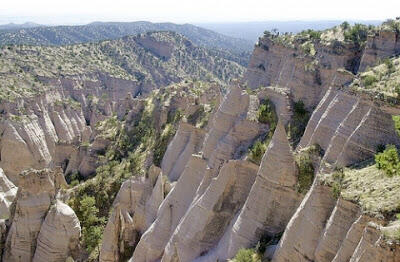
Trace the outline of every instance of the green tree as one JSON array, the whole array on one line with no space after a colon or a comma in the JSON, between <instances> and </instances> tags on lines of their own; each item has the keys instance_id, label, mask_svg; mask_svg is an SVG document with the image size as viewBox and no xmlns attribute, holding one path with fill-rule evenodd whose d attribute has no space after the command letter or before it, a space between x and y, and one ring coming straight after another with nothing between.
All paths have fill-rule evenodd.
<instances>
[{"instance_id":1,"label":"green tree","mask_svg":"<svg viewBox=\"0 0 400 262\"><path fill-rule=\"evenodd\" d=\"M376 167L384 172L387 176L391 177L395 175L400 175L400 162L398 153L397 148L393 145L387 145L385 150L381 153L376 154L375 157Z\"/></svg>"}]
</instances>

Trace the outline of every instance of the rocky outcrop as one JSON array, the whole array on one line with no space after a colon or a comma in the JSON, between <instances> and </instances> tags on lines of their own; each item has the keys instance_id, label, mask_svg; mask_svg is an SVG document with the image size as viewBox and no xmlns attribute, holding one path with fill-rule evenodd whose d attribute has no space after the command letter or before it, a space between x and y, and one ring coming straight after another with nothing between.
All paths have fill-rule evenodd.
<instances>
[{"instance_id":1,"label":"rocky outcrop","mask_svg":"<svg viewBox=\"0 0 400 262\"><path fill-rule=\"evenodd\" d=\"M235 86L230 91L225 98L216 112L210 125L202 146L201 155L192 155L179 175L179 178L174 188L168 195L161 206L158 212L157 218L150 228L145 232L133 254L132 261L153 261L161 258L165 248L175 230L181 226L182 218L185 214L205 193L214 179L218 179L221 167L231 159L236 159L242 157L248 146L258 137L268 130L268 126L260 124L249 119L249 95L244 92L239 88ZM170 166L174 161L167 151L163 161L163 167ZM179 161L183 158L185 160L186 156L181 155ZM172 143L167 150L172 150ZM182 141L182 138L175 140ZM227 224L232 218L226 221ZM174 138L179 138L178 135Z\"/></svg>"},{"instance_id":2,"label":"rocky outcrop","mask_svg":"<svg viewBox=\"0 0 400 262\"><path fill-rule=\"evenodd\" d=\"M356 55L352 50L350 46L338 43L339 47L333 45L329 46L319 43L313 43L316 53L314 56L305 53L300 43L295 42L292 46L280 43L273 38L265 37L261 37L253 52L244 80L251 89L262 87L275 86L289 89L294 100L297 101L302 100L309 109L316 106L321 98L332 84L340 86L340 85L349 81L349 77L339 77L338 68L347 68L350 61L354 59Z\"/></svg>"},{"instance_id":3,"label":"rocky outcrop","mask_svg":"<svg viewBox=\"0 0 400 262\"><path fill-rule=\"evenodd\" d=\"M157 211L164 198L164 179L159 168L152 166L149 171L148 177L132 178L124 182L113 204L113 211L105 229L100 256L100 261L119 261L124 257L131 254L127 253L135 247L140 237L148 227L152 224L156 217Z\"/></svg>"},{"instance_id":4,"label":"rocky outcrop","mask_svg":"<svg viewBox=\"0 0 400 262\"><path fill-rule=\"evenodd\" d=\"M4 249L3 260L8 261L49 261L64 261L77 246L80 233L79 221L73 211L66 205L56 201L56 198L60 191L66 184L62 173L60 169L53 171L46 169L42 170L28 170L20 174L18 193L15 200L15 206L10 218L11 224L8 231Z\"/></svg>"},{"instance_id":5,"label":"rocky outcrop","mask_svg":"<svg viewBox=\"0 0 400 262\"><path fill-rule=\"evenodd\" d=\"M399 144L399 140L395 132L392 116L364 102L359 98L340 92L329 90L319 104L310 119L304 134L298 146L298 150L314 144L320 145L322 149L326 152L324 156L323 161L333 165L342 167L373 157L379 145L394 144Z\"/></svg>"},{"instance_id":6,"label":"rocky outcrop","mask_svg":"<svg viewBox=\"0 0 400 262\"><path fill-rule=\"evenodd\" d=\"M239 215L230 228L226 231L224 236L214 250L198 260L203 261L225 260L233 257L241 247L251 247L256 244L259 239L266 236L272 237L284 231L286 225L300 203L302 196L296 192L295 186L297 182L297 172L294 157L289 144L283 124L279 121L274 134L266 152L263 157L257 176L245 203Z\"/></svg>"},{"instance_id":7,"label":"rocky outcrop","mask_svg":"<svg viewBox=\"0 0 400 262\"><path fill-rule=\"evenodd\" d=\"M161 257L164 249L168 241L188 209L193 199L197 188L201 182L206 165L206 161L200 156L192 155L187 164L175 186L162 203L159 209L156 219L149 229L142 236L133 254L132 261L153 261Z\"/></svg>"},{"instance_id":8,"label":"rocky outcrop","mask_svg":"<svg viewBox=\"0 0 400 262\"><path fill-rule=\"evenodd\" d=\"M17 193L17 187L10 181L8 179L5 175L2 169L0 169L0 219L8 219L10 216L10 208Z\"/></svg>"},{"instance_id":9,"label":"rocky outcrop","mask_svg":"<svg viewBox=\"0 0 400 262\"><path fill-rule=\"evenodd\" d=\"M380 226L372 223L371 223L366 226L364 230L360 241L352 256L349 261L352 262L359 262L363 261L368 262L381 261L385 261L392 262L399 261L400 257L400 251L399 247L394 245L390 245L383 240L382 232L380 230Z\"/></svg>"},{"instance_id":10,"label":"rocky outcrop","mask_svg":"<svg viewBox=\"0 0 400 262\"><path fill-rule=\"evenodd\" d=\"M369 35L361 58L359 70L360 72L364 71L369 67L375 66L377 62L385 58L387 58L400 53L400 39L398 33L393 31L381 30L373 35Z\"/></svg>"},{"instance_id":11,"label":"rocky outcrop","mask_svg":"<svg viewBox=\"0 0 400 262\"><path fill-rule=\"evenodd\" d=\"M161 165L162 173L169 178L170 181L177 181L182 173L186 165L192 154L197 153L201 150L201 146L203 142L205 134L203 130L196 128L182 121L173 139L169 144L167 149L164 155Z\"/></svg>"},{"instance_id":12,"label":"rocky outcrop","mask_svg":"<svg viewBox=\"0 0 400 262\"><path fill-rule=\"evenodd\" d=\"M233 160L226 163L222 168L217 178L213 179L210 185L202 196L194 203L191 206L185 215L166 246L162 261L191 261L197 257L205 254L213 247L217 244L223 233L237 212L240 210L246 199L249 191L254 181L258 167L250 162L238 160L234 161Z\"/></svg>"},{"instance_id":13,"label":"rocky outcrop","mask_svg":"<svg viewBox=\"0 0 400 262\"><path fill-rule=\"evenodd\" d=\"M360 213L360 208L355 204L345 200L339 199L332 213L322 234L319 242L315 252L315 257L316 261L327 262L332 261L339 249L344 240L347 233L352 225L358 217Z\"/></svg>"},{"instance_id":14,"label":"rocky outcrop","mask_svg":"<svg viewBox=\"0 0 400 262\"><path fill-rule=\"evenodd\" d=\"M0 165L12 182L18 183L18 174L25 169L32 168L38 169L55 166L56 154L56 147L59 142L79 144L83 133L86 129L86 123L81 110L77 110L71 107L66 108L55 105L49 105L46 103L54 103L55 98L51 98L53 101L43 100L35 101L26 108L28 112L25 116L11 117L2 124L4 130L1 141L1 158Z\"/></svg>"},{"instance_id":15,"label":"rocky outcrop","mask_svg":"<svg viewBox=\"0 0 400 262\"><path fill-rule=\"evenodd\" d=\"M312 187L291 219L286 228L285 232L282 237L275 255L273 259L274 262L287 261L297 261L302 262L315 261L315 257L314 253L318 245L319 240L328 219L335 205L335 200L329 187L321 185L316 181L315 181Z\"/></svg>"},{"instance_id":16,"label":"rocky outcrop","mask_svg":"<svg viewBox=\"0 0 400 262\"><path fill-rule=\"evenodd\" d=\"M398 246L393 243L389 243L384 240L383 233L380 226L374 223L376 219L361 214L361 210L358 205L342 199L338 199L334 208L334 201L331 190L315 181L313 186L289 223L284 234L281 239L272 262L287 261L313 261L324 262L332 261L336 262L343 261L398 261L400 252Z\"/></svg>"},{"instance_id":17,"label":"rocky outcrop","mask_svg":"<svg viewBox=\"0 0 400 262\"><path fill-rule=\"evenodd\" d=\"M277 116L279 116L279 120L285 125L289 122L293 114L291 106L290 91L289 89L285 88L272 87L268 87L259 92L258 92L257 96L259 100L267 99L271 101L274 105Z\"/></svg>"},{"instance_id":18,"label":"rocky outcrop","mask_svg":"<svg viewBox=\"0 0 400 262\"><path fill-rule=\"evenodd\" d=\"M51 206L41 227L37 240L36 250L33 258L33 262L47 262L45 261L63 262L68 256L76 256L79 250L80 224L78 218L72 209L67 205L58 200Z\"/></svg>"}]
</instances>

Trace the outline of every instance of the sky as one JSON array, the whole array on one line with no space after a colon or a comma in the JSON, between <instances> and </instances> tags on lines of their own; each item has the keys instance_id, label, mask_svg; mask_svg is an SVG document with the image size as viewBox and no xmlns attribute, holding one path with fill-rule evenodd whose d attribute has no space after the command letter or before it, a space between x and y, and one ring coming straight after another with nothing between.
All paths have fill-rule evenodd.
<instances>
[{"instance_id":1,"label":"sky","mask_svg":"<svg viewBox=\"0 0 400 262\"><path fill-rule=\"evenodd\" d=\"M245 22L278 20L282 21L293 20L383 20L400 16L400 0L315 0L179 0L95 0L13 0L9 1L3 0L0 6L0 24L12 22L19 23L29 21L44 24L83 24L95 21L134 21L143 20L155 22L192 23L221 22Z\"/></svg>"}]
</instances>

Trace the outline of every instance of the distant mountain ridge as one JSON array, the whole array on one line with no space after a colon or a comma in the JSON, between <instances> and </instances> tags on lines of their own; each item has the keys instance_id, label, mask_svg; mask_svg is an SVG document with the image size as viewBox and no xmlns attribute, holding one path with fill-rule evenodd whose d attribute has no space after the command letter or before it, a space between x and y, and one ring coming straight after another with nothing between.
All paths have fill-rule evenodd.
<instances>
[{"instance_id":1,"label":"distant mountain ridge","mask_svg":"<svg viewBox=\"0 0 400 262\"><path fill-rule=\"evenodd\" d=\"M0 25L0 30L13 30L27 28L31 28L44 26L39 24L31 22L26 22L22 24L11 23L5 24Z\"/></svg>"},{"instance_id":2,"label":"distant mountain ridge","mask_svg":"<svg viewBox=\"0 0 400 262\"><path fill-rule=\"evenodd\" d=\"M202 46L212 50L225 58L239 63L246 66L253 48L253 43L250 41L227 36L196 26L190 24L154 23L143 21L137 22L95 22L90 24L78 26L48 26L0 31L0 45L17 44L42 45L66 45L116 39L129 35L133 35L153 31L172 31L182 34L198 46Z\"/></svg>"}]
</instances>

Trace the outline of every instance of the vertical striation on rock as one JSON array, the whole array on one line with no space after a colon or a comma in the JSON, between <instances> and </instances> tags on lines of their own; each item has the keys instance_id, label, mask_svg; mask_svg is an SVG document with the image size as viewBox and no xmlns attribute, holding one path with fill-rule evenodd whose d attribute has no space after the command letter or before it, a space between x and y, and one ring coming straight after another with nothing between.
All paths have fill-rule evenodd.
<instances>
[{"instance_id":1,"label":"vertical striation on rock","mask_svg":"<svg viewBox=\"0 0 400 262\"><path fill-rule=\"evenodd\" d=\"M334 209L321 236L318 246L315 252L315 257L316 261L324 262L328 262L332 261L339 249L343 241L346 237L346 234L349 230L353 223L357 218L360 212L359 208L356 204L346 201L339 198Z\"/></svg>"},{"instance_id":2,"label":"vertical striation on rock","mask_svg":"<svg viewBox=\"0 0 400 262\"><path fill-rule=\"evenodd\" d=\"M187 210L202 179L204 171L206 167L206 163L201 156L192 155L188 162L177 183L170 193L167 196L160 207L156 219L149 229L142 236L133 254L132 261L139 262L154 261L162 257L165 246Z\"/></svg>"},{"instance_id":3,"label":"vertical striation on rock","mask_svg":"<svg viewBox=\"0 0 400 262\"><path fill-rule=\"evenodd\" d=\"M314 254L319 242L321 234L322 233L335 205L335 200L329 187L322 185L316 180L297 210L291 219L281 239L272 262L296 261L303 262L315 261L315 257Z\"/></svg>"},{"instance_id":4,"label":"vertical striation on rock","mask_svg":"<svg viewBox=\"0 0 400 262\"><path fill-rule=\"evenodd\" d=\"M205 254L216 245L222 236L225 230L235 215L242 207L246 199L255 178L258 167L250 162L241 160L231 160L224 165L221 169L218 177L214 178L204 194L196 202L192 204L167 244L162 260L163 262L176 261L187 262Z\"/></svg>"},{"instance_id":5,"label":"vertical striation on rock","mask_svg":"<svg viewBox=\"0 0 400 262\"><path fill-rule=\"evenodd\" d=\"M358 245L350 259L349 262L370 262L381 261L394 262L399 261L400 257L400 249L397 247L390 247L388 244L384 242L383 237L378 225L369 222L365 228L362 235L361 239Z\"/></svg>"},{"instance_id":6,"label":"vertical striation on rock","mask_svg":"<svg viewBox=\"0 0 400 262\"><path fill-rule=\"evenodd\" d=\"M286 225L300 203L302 196L296 192L295 187L297 180L296 167L294 157L283 124L279 121L271 141L264 155L254 183L252 187L245 203L233 225L225 232L225 236L221 240L215 250L206 255L202 258L197 259L200 261L223 260L232 258L241 247L250 247L255 244L262 236L266 235L273 236L284 231Z\"/></svg>"}]
</instances>

